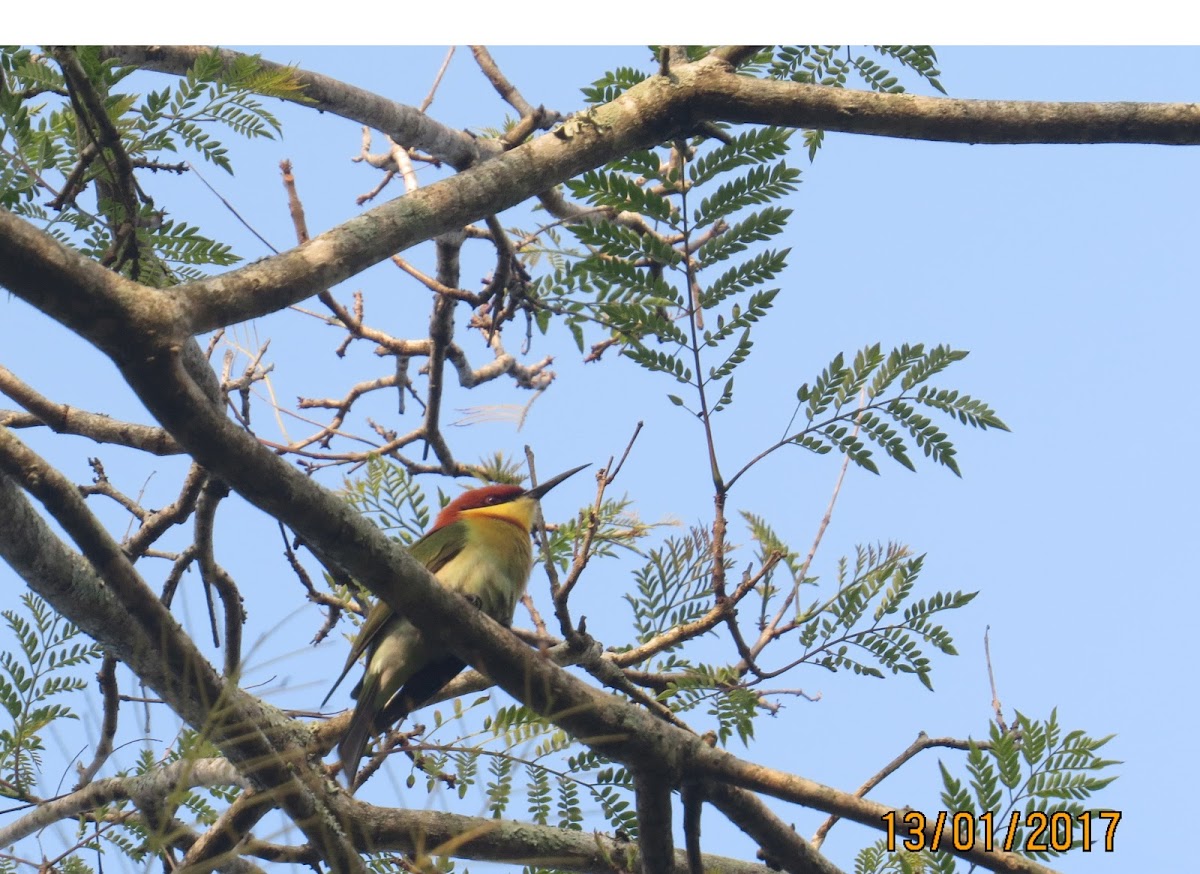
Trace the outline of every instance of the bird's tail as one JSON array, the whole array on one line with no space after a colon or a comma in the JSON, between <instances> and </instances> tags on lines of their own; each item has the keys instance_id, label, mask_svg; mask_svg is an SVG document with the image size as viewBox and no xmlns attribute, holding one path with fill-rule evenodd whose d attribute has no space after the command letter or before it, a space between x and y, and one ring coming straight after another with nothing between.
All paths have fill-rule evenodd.
<instances>
[{"instance_id":1,"label":"bird's tail","mask_svg":"<svg viewBox=\"0 0 1200 874\"><path fill-rule=\"evenodd\" d=\"M465 668L466 664L456 656L447 655L430 662L412 675L397 694L380 709L375 721L375 732L383 732L406 717L414 710L422 706L439 692Z\"/></svg>"},{"instance_id":2,"label":"bird's tail","mask_svg":"<svg viewBox=\"0 0 1200 874\"><path fill-rule=\"evenodd\" d=\"M350 723L338 746L338 750L343 772L349 788L353 788L359 765L368 739L372 733L378 709L375 701L377 694L374 683L367 683L360 691Z\"/></svg>"}]
</instances>

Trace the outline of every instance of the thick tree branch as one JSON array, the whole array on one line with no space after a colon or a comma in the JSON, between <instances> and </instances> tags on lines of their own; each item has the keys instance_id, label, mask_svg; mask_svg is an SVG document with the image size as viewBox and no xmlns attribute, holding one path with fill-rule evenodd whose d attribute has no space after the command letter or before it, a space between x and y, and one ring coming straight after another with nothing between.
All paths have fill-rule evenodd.
<instances>
[{"instance_id":1,"label":"thick tree branch","mask_svg":"<svg viewBox=\"0 0 1200 874\"><path fill-rule=\"evenodd\" d=\"M108 270L79 252L63 245L7 211L0 209L0 283L10 288L23 287L30 291L26 300L64 325L91 323L97 326L106 325L129 324L133 316L123 308L136 300L140 306L161 308L153 323L141 324L143 329L153 331L162 326L173 332L180 313L167 292L156 292ZM121 337L107 331L98 333L93 342L110 355L120 351ZM78 299L72 300L55 292L64 284L77 288L83 287L87 291Z\"/></svg>"},{"instance_id":2,"label":"thick tree branch","mask_svg":"<svg viewBox=\"0 0 1200 874\"><path fill-rule=\"evenodd\" d=\"M803 872L807 874L842 874L841 870L823 856L791 827L774 815L759 798L748 792L718 783L706 785L708 798L727 818L760 844L760 857L766 857L777 866L781 866L790 872Z\"/></svg>"},{"instance_id":3,"label":"thick tree branch","mask_svg":"<svg viewBox=\"0 0 1200 874\"><path fill-rule=\"evenodd\" d=\"M262 817L274 809L275 804L271 794L258 792L248 788L221 814L217 821L188 848L180 867L180 871L186 870L192 874L201 874L223 866L239 854L239 845Z\"/></svg>"},{"instance_id":4,"label":"thick tree branch","mask_svg":"<svg viewBox=\"0 0 1200 874\"><path fill-rule=\"evenodd\" d=\"M644 769L635 773L635 793L638 822L638 842L641 855L641 874L659 874L672 870L676 854L673 843L672 824L672 792L670 783L652 771Z\"/></svg>"},{"instance_id":5,"label":"thick tree branch","mask_svg":"<svg viewBox=\"0 0 1200 874\"><path fill-rule=\"evenodd\" d=\"M746 789L828 812L873 828L880 828L884 815L896 809L849 794L798 776L744 761L721 751L711 750L711 755L696 763L697 767L714 778L724 780ZM1046 874L1052 870L1022 856L1002 851L988 852L978 848L956 854L979 866L995 871ZM953 838L949 821L938 838L935 824L930 822L924 832L929 846L936 844L942 847L953 847Z\"/></svg>"},{"instance_id":6,"label":"thick tree branch","mask_svg":"<svg viewBox=\"0 0 1200 874\"><path fill-rule=\"evenodd\" d=\"M401 248L502 209L636 146L654 144L712 119L779 123L873 134L967 142L1033 142L1060 135L1063 142L1136 141L1199 142L1197 107L1112 104L1020 104L865 94L734 77L719 56L698 63L672 65L670 78L653 76L612 103L576 117L553 133L354 219L298 249L222 276L161 292L129 283L53 242L7 212L0 212L0 283L109 353L150 411L196 460L297 533L325 560L351 574L444 645L494 678L496 683L600 752L633 768L657 768L668 786L695 775L803 804L879 828L887 807L741 760L588 685L534 655L512 635L436 584L424 568L341 500L294 470L226 417L195 365L192 336L199 331L277 310L349 276ZM0 552L57 608L134 667L192 724L205 728L256 785L279 790L281 802L335 871L359 869L328 811L346 809L315 766L296 757L284 766L278 752L304 734L277 712L223 683L163 610L112 542L65 496L69 486L0 430L2 468L40 499L79 543L87 563L58 542L7 476L0 476ZM1044 867L1010 854L973 851L966 858L995 870L1041 872ZM1048 113L1078 118L1084 106L1108 121L1063 133Z\"/></svg>"},{"instance_id":7,"label":"thick tree branch","mask_svg":"<svg viewBox=\"0 0 1200 874\"><path fill-rule=\"evenodd\" d=\"M461 609L461 598L438 585L420 564L345 503L295 470L210 406L197 386L188 379L179 355L163 355L168 365L125 374L151 410L205 466L222 474L241 494L295 530L312 547L333 560L396 610L421 625L431 637L495 679L505 690L606 755L631 767L656 768L675 786L686 771L691 776L700 773L880 828L888 807L854 797L806 779L749 763L706 745L700 738L662 723L640 709L602 693L535 655L509 632L478 611ZM1042 872L1048 869L1013 854L975 850L964 856L992 870ZM96 639L109 646L112 630L98 626L94 617L67 615ZM30 580L30 560L9 540L0 544L10 562ZM268 706L254 702L262 711L260 733L273 723ZM28 506L13 489L15 500L0 500L0 507ZM184 716L197 705L191 701L174 701ZM267 748L265 772L278 760ZM297 799L291 805L283 804L296 819ZM241 701L242 693L231 692L234 701ZM18 537L18 545L36 541ZM270 774L283 785L282 775ZM244 747L233 747L244 756Z\"/></svg>"},{"instance_id":8,"label":"thick tree branch","mask_svg":"<svg viewBox=\"0 0 1200 874\"><path fill-rule=\"evenodd\" d=\"M343 820L354 823L353 839L361 846L373 848L376 852L433 853L443 847L453 847L453 855L464 859L519 864L547 865L584 874L611 874L616 870L636 870L639 864L638 844L596 833L574 831L508 820L470 817L436 811L382 808L342 796L337 813ZM705 871L715 874L769 874L764 866L715 855L704 855L703 860ZM689 874L683 852L676 852L672 862L663 870L675 874ZM287 860L302 864L318 861L310 851Z\"/></svg>"},{"instance_id":9,"label":"thick tree branch","mask_svg":"<svg viewBox=\"0 0 1200 874\"><path fill-rule=\"evenodd\" d=\"M77 489L5 430L0 428L0 553L39 595L128 666L187 722L206 735L259 787L277 792L277 801L319 849L334 871L361 874L363 862L328 815L326 800L333 789L317 766L304 762L306 732L274 708L222 681L136 571L128 558L87 509ZM39 499L84 552L82 557L68 550L30 505L14 480ZM206 395L199 391L194 399L202 409L212 411Z\"/></svg>"},{"instance_id":10,"label":"thick tree branch","mask_svg":"<svg viewBox=\"0 0 1200 874\"><path fill-rule=\"evenodd\" d=\"M194 334L272 312L328 288L408 246L461 227L488 214L495 213L628 150L663 140L677 123L673 116L686 92L655 78L611 103L567 122L559 129L456 176L418 190L376 208L288 252L208 280L178 286L163 294L165 304L155 319L157 328ZM59 273L72 256L62 255L60 246L48 249L43 238L11 214L0 212L0 282L27 285L35 279L46 281L45 268ZM78 328L84 315L91 315L91 321L111 313L50 313L63 323ZM102 348L119 354L120 337L102 341ZM169 311L180 304L187 313L181 320ZM91 268L101 274L108 272L91 262Z\"/></svg>"},{"instance_id":11,"label":"thick tree branch","mask_svg":"<svg viewBox=\"0 0 1200 874\"><path fill-rule=\"evenodd\" d=\"M311 240L307 245L223 275L173 288L154 328L164 330L184 328L193 334L270 313L332 286L407 247L506 208L630 150L662 142L700 122L714 120L781 124L878 135L975 143L1084 142L1200 143L1200 106L1193 104L1086 104L959 100L849 91L802 84L763 81L735 74L717 57L673 69L671 77L651 76L614 100L572 118L552 132L465 171L376 208ZM0 213L0 262L13 261L0 270L3 283L47 269L60 273L69 259L43 242L23 252L21 242L33 234L14 235L20 220ZM72 328L80 324L80 313L55 315ZM167 321L174 304L183 307L185 318Z\"/></svg>"},{"instance_id":12,"label":"thick tree branch","mask_svg":"<svg viewBox=\"0 0 1200 874\"><path fill-rule=\"evenodd\" d=\"M218 472L242 495L296 531L309 546L342 567L402 615L410 616L433 639L495 679L502 688L602 753L633 768L657 768L675 786L685 772L700 772L880 828L887 808L798 777L745 762L721 750L709 748L700 738L656 720L643 710L602 693L537 656L508 631L478 611L463 610L461 598L438 585L424 567L346 503L301 474L209 406L202 404L180 361L165 353L166 366L126 369L126 377L152 412L207 467ZM967 857L991 869L1034 872L1047 870L1013 854L973 852Z\"/></svg>"},{"instance_id":13,"label":"thick tree branch","mask_svg":"<svg viewBox=\"0 0 1200 874\"><path fill-rule=\"evenodd\" d=\"M702 78L691 110L705 118L738 123L756 123L899 138L972 144L1043 144L1146 143L1176 145L1200 145L1200 103L1157 104L1153 103L1048 102L1005 100L979 100L859 91L799 83L762 80L745 76Z\"/></svg>"},{"instance_id":14,"label":"thick tree branch","mask_svg":"<svg viewBox=\"0 0 1200 874\"><path fill-rule=\"evenodd\" d=\"M441 125L416 108L388 100L376 94L326 76L263 60L262 69L273 72L291 69L292 78L304 87L294 102L366 125L384 133L403 145L423 149L459 170L474 164L481 156L480 141L465 132ZM197 60L215 51L211 46L161 46L105 46L101 54L128 65L170 74L185 75ZM244 54L227 49L216 49L227 66Z\"/></svg>"},{"instance_id":15,"label":"thick tree branch","mask_svg":"<svg viewBox=\"0 0 1200 874\"><path fill-rule=\"evenodd\" d=\"M178 761L138 776L109 778L92 783L84 788L41 804L20 819L0 829L0 845L6 847L61 820L73 819L115 801L128 799L137 802L144 800L157 802L182 788L246 785L244 777L225 759L192 759Z\"/></svg>"},{"instance_id":16,"label":"thick tree branch","mask_svg":"<svg viewBox=\"0 0 1200 874\"><path fill-rule=\"evenodd\" d=\"M736 45L719 46L711 51L712 56L719 58L734 67L751 58L766 46Z\"/></svg>"}]
</instances>

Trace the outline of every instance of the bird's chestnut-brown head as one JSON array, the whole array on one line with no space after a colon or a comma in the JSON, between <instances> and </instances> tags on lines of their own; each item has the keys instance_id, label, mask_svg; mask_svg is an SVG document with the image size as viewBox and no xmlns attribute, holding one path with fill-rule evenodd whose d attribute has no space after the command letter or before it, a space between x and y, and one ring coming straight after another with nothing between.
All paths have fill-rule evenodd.
<instances>
[{"instance_id":1,"label":"bird's chestnut-brown head","mask_svg":"<svg viewBox=\"0 0 1200 874\"><path fill-rule=\"evenodd\" d=\"M528 532L532 529L535 506L538 500L559 484L589 465L585 464L560 474L529 489L514 485L492 485L470 490L457 497L439 512L431 531L435 531L462 518L486 516L507 521Z\"/></svg>"}]
</instances>

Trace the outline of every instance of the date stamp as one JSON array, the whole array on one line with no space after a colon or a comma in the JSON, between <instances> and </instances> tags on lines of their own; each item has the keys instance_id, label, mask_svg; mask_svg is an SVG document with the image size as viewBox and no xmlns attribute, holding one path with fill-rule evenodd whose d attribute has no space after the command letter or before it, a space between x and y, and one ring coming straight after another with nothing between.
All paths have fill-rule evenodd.
<instances>
[{"instance_id":1,"label":"date stamp","mask_svg":"<svg viewBox=\"0 0 1200 874\"><path fill-rule=\"evenodd\" d=\"M890 811L881 817L886 827L888 852L900 849L915 852L927 849L965 852L978 847L986 851L1063 852L1078 848L1085 852L1095 851L1113 852L1115 833L1121 817L1121 811L1106 810L1074 816L1064 811L1049 813L1039 811L1013 812L1005 822L996 823L993 811L982 813L939 811L933 819L918 810Z\"/></svg>"}]
</instances>

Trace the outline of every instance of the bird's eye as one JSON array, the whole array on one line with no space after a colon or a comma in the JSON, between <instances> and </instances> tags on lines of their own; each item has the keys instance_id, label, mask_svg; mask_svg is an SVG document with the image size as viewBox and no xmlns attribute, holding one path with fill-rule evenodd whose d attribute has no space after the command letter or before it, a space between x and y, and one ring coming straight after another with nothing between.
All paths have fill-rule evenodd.
<instances>
[{"instance_id":1,"label":"bird's eye","mask_svg":"<svg viewBox=\"0 0 1200 874\"><path fill-rule=\"evenodd\" d=\"M485 502L488 505L494 505L498 503L500 499L498 495L490 495L486 497Z\"/></svg>"}]
</instances>

